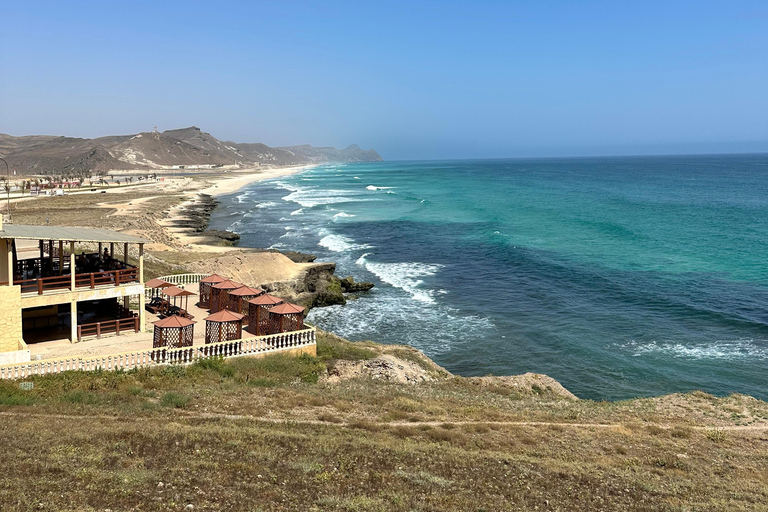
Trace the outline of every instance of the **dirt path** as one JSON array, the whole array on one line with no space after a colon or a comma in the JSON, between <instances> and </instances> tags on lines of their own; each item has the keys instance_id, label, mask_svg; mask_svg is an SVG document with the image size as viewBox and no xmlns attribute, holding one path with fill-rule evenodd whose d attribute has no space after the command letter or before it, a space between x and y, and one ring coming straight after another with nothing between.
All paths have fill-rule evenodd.
<instances>
[{"instance_id":1,"label":"dirt path","mask_svg":"<svg viewBox=\"0 0 768 512\"><path fill-rule=\"evenodd\" d=\"M616 429L627 428L625 423L582 423L527 421L437 421L411 422L382 422L365 420L366 423L385 427L417 427L422 426L439 427L444 425L459 426L467 426L486 425L516 427L539 427ZM235 414L213 413L180 412L179 419L220 419L236 421L250 421L259 423L351 427L355 427L358 422L335 422L319 420L283 418L269 418ZM88 415L20 412L12 411L0 411L0 417L24 417L70 419L124 421L126 417L111 415ZM759 432L768 431L768 424L757 425L706 426L698 425L692 425L687 428L698 431ZM145 416L132 417L132 421L150 421L164 418ZM652 423L642 425L647 426L651 425L664 429L671 429L675 426Z\"/></svg>"}]
</instances>

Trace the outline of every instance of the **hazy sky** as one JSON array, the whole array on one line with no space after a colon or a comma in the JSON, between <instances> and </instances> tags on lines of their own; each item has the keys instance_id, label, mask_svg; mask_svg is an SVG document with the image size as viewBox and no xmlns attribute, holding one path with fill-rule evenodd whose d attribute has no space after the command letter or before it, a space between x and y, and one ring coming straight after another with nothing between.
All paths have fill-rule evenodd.
<instances>
[{"instance_id":1,"label":"hazy sky","mask_svg":"<svg viewBox=\"0 0 768 512\"><path fill-rule=\"evenodd\" d=\"M342 147L352 143L377 150L387 159L467 158L558 155L768 151L768 3L763 1L609 2L531 0L527 2L350 1L210 2L174 1L94 2L29 0L3 3L0 31L0 132L13 134L61 134L90 137L197 125L221 139L281 145L306 143Z\"/></svg>"}]
</instances>

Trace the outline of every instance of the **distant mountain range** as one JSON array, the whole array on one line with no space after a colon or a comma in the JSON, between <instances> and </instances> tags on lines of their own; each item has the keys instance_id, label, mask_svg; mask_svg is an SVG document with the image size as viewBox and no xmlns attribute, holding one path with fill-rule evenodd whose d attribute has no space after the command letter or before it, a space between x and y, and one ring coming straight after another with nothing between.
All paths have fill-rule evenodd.
<instances>
[{"instance_id":1,"label":"distant mountain range","mask_svg":"<svg viewBox=\"0 0 768 512\"><path fill-rule=\"evenodd\" d=\"M192 127L161 132L145 132L133 135L109 136L92 139L73 138L61 136L28 136L16 137L0 133L0 154L19 175L65 173L82 174L134 169L141 170L156 170L176 168L251 167L266 165L296 165L318 163L338 163L382 161L381 156L374 150L364 150L355 144L343 149L305 145L275 148L259 143L238 143L227 141L223 142L194 126Z\"/></svg>"}]
</instances>

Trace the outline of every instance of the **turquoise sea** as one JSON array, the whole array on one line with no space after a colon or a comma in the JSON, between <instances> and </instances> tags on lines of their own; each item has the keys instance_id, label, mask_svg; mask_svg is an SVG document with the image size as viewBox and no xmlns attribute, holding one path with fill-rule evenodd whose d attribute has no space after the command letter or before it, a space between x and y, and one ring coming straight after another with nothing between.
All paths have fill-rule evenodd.
<instances>
[{"instance_id":1,"label":"turquoise sea","mask_svg":"<svg viewBox=\"0 0 768 512\"><path fill-rule=\"evenodd\" d=\"M259 183L223 198L211 220L212 227L240 232L242 246L292 249L317 254L320 260L338 262L338 275L376 283L376 288L345 305L313 310L308 320L350 339L412 344L454 373L467 376L547 373L583 399L618 399L700 389L720 395L738 391L768 400L768 155L685 156L394 162L319 166L290 177Z\"/></svg>"}]
</instances>

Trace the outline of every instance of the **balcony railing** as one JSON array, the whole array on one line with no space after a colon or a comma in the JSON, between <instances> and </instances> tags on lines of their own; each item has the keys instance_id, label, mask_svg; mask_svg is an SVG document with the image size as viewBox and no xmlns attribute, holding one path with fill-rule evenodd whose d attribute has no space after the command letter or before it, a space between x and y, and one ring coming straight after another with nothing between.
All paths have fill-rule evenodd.
<instances>
[{"instance_id":1,"label":"balcony railing","mask_svg":"<svg viewBox=\"0 0 768 512\"><path fill-rule=\"evenodd\" d=\"M104 271L80 274L75 274L75 288L93 288L106 285L117 286L130 283L139 282L139 273L138 269L134 267L125 269ZM47 291L72 290L71 275L63 275L14 281L13 285L21 285L21 293L36 293L40 295Z\"/></svg>"},{"instance_id":2,"label":"balcony railing","mask_svg":"<svg viewBox=\"0 0 768 512\"><path fill-rule=\"evenodd\" d=\"M79 343L84 337L95 336L100 339L102 335L109 334L115 334L119 336L122 332L140 332L139 316L131 316L124 318L87 324L82 324L77 326L77 338Z\"/></svg>"}]
</instances>

